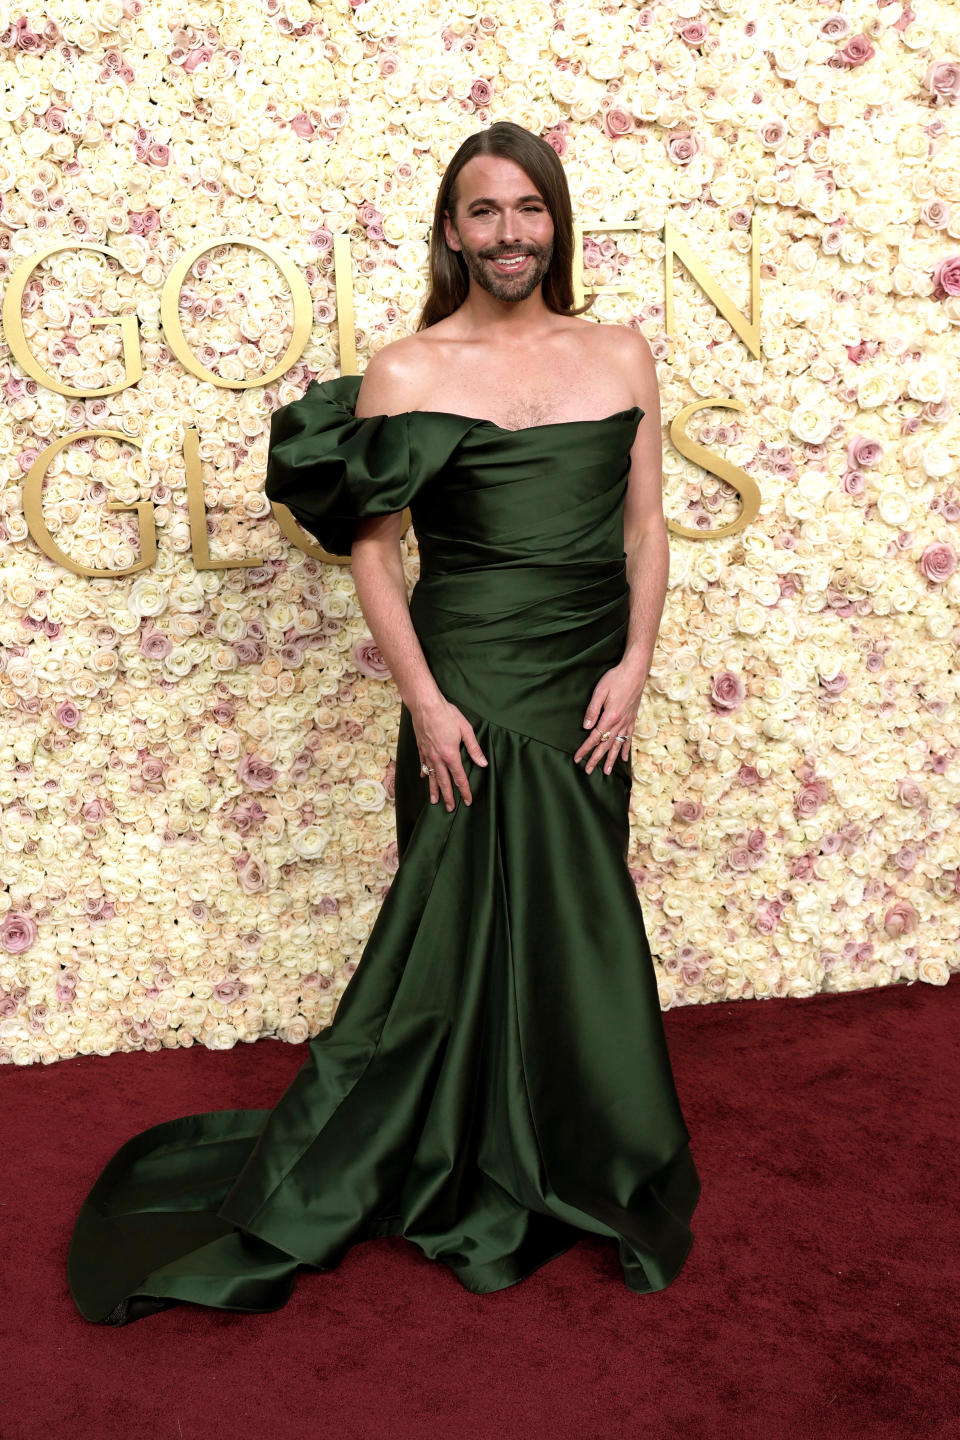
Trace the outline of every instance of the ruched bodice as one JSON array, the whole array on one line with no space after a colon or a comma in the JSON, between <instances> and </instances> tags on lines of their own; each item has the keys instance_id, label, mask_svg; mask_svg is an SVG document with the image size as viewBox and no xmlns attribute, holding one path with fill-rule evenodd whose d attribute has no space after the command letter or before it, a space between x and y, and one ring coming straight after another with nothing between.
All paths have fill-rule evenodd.
<instances>
[{"instance_id":1,"label":"ruched bodice","mask_svg":"<svg viewBox=\"0 0 960 1440\"><path fill-rule=\"evenodd\" d=\"M699 1182L673 1080L639 901L626 862L631 768L619 755L610 775L574 764L587 703L600 677L623 656L629 613L622 513L640 407L597 419L506 430L490 421L435 411L357 418L358 377L319 382L273 416L266 487L331 554L347 554L360 519L411 508L422 568L409 603L416 633L442 693L468 715L489 764L481 768L462 751L474 801L430 805L410 711L401 704L396 763L396 816L400 866L332 1023L311 1040L302 1070L272 1110L235 1110L186 1116L132 1137L105 1169L80 1210L70 1251L70 1285L79 1309L89 1319L120 1325L182 1300L233 1310L270 1310L286 1302L298 1267L333 1270L350 1244L376 1236L403 1235L477 1294L515 1283L590 1232L615 1239L626 1285L639 1293L662 1289L678 1274L688 1253Z\"/></svg>"},{"instance_id":2,"label":"ruched bodice","mask_svg":"<svg viewBox=\"0 0 960 1440\"><path fill-rule=\"evenodd\" d=\"M274 416L266 489L269 499L284 503L329 552L347 553L358 519L410 507L422 568L409 605L420 643L441 689L473 719L480 716L573 753L582 741L581 718L569 704L571 694L584 695L583 709L606 657L613 664L622 646L629 606L623 543L623 507L633 440L644 411L635 406L599 420L562 422L508 431L489 421L430 410L358 419L354 414L359 377L310 384L304 396ZM482 665L472 652L483 646Z\"/></svg>"}]
</instances>

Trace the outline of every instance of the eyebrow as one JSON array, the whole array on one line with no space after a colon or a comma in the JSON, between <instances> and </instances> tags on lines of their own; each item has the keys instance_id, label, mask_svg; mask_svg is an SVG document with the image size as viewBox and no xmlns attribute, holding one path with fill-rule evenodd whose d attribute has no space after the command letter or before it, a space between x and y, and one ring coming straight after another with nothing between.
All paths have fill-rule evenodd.
<instances>
[{"instance_id":1,"label":"eyebrow","mask_svg":"<svg viewBox=\"0 0 960 1440\"><path fill-rule=\"evenodd\" d=\"M482 204L494 207L498 207L499 202L490 197L478 197L468 203L467 209L471 208L476 205ZM536 194L528 194L518 198L515 204L522 204L534 201L541 203L545 203L540 195Z\"/></svg>"}]
</instances>

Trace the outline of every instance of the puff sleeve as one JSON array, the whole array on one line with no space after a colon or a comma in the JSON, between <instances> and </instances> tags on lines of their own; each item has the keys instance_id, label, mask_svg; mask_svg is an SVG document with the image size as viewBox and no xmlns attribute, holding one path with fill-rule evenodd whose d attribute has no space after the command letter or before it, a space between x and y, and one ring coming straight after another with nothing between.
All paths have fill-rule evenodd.
<instances>
[{"instance_id":1,"label":"puff sleeve","mask_svg":"<svg viewBox=\"0 0 960 1440\"><path fill-rule=\"evenodd\" d=\"M301 525L332 555L349 554L358 520L402 511L433 476L443 469L471 421L463 417L421 411L358 418L354 412L362 377L344 376L322 382L312 381L301 398L280 408L272 415L265 485L267 499L286 505Z\"/></svg>"}]
</instances>

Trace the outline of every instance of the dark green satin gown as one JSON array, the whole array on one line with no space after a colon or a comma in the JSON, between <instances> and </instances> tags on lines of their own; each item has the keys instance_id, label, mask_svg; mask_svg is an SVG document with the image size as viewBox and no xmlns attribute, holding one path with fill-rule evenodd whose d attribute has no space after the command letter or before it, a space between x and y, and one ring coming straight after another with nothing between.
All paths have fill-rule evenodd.
<instances>
[{"instance_id":1,"label":"dark green satin gown","mask_svg":"<svg viewBox=\"0 0 960 1440\"><path fill-rule=\"evenodd\" d=\"M358 376L317 383L273 416L266 488L332 553L347 553L357 519L411 508L422 562L410 613L440 690L469 717L489 764L484 769L463 754L474 803L430 804L409 713L402 707L396 771L396 816L401 864L331 1025L308 1044L304 1066L273 1109L205 1112L157 1125L128 1141L109 1162L81 1208L69 1252L69 1281L78 1309L90 1321L122 1324L181 1301L240 1311L270 1311L288 1301L298 1267L332 1270L352 1244L372 1236L403 1235L476 1294L509 1287L590 1233L616 1240L625 1284L638 1293L661 1290L677 1276L693 1241L689 1225L700 1188L673 1079L640 904L626 862L631 767L619 757L610 776L573 763L595 682L623 654L629 606L623 545L623 508L631 448L643 411L637 406L595 421L560 422L510 432L488 421L433 410L357 419Z\"/></svg>"}]
</instances>

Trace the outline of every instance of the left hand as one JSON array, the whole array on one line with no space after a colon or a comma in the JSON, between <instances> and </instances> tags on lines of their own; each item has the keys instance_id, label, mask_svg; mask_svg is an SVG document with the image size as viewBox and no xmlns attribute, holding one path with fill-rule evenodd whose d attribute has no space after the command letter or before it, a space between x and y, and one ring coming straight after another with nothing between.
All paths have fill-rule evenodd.
<instances>
[{"instance_id":1,"label":"left hand","mask_svg":"<svg viewBox=\"0 0 960 1440\"><path fill-rule=\"evenodd\" d=\"M589 774L602 761L605 774L610 774L618 753L626 760L630 759L632 735L647 675L621 663L607 671L597 683L584 717L584 724L591 730L573 757L576 763L589 755L584 770Z\"/></svg>"}]
</instances>

